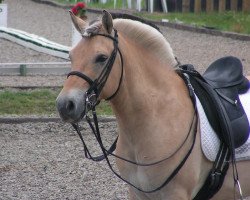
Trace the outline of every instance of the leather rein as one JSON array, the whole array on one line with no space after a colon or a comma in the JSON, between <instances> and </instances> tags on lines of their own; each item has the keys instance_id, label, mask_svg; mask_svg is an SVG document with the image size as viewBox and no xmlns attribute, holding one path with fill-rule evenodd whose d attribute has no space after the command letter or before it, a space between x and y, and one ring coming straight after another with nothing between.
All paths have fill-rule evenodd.
<instances>
[{"instance_id":1,"label":"leather rein","mask_svg":"<svg viewBox=\"0 0 250 200\"><path fill-rule=\"evenodd\" d=\"M101 161L105 159L109 167L114 174L129 185L142 192L147 193L152 193L157 191L161 189L171 181L179 171L185 163L192 151L195 143L197 130L197 123L198 123L194 92L188 78L183 79L188 87L189 93L193 103L195 110L189 130L187 135L184 140L178 148L169 156L161 160L147 164L133 161L120 156L113 153L116 148L116 144L118 139L118 136L108 150L106 149L103 144L99 128L98 120L95 107L97 106L99 102L98 98L108 78L111 71L118 52L120 56L121 62L121 74L117 89L111 96L104 100L110 100L115 97L119 90L122 82L123 74L123 57L121 52L118 46L118 37L117 30L114 29L114 37L110 35L104 34L93 34L90 36L102 36L113 40L113 44L114 48L108 60L101 73L97 79L93 80L86 75L78 71L71 71L67 77L74 75L79 77L83 79L89 83L90 87L85 94L85 109L82 115L82 118L85 118L89 125L102 151L102 155L94 157L91 154L85 142L79 126L76 122L71 124L79 136L84 148L85 157L91 160L96 162ZM191 146L183 159L162 184L158 187L152 190L144 190L136 186L124 178L114 170L113 166L112 166L108 157L110 155L122 160L138 166L152 166L158 164L171 158L177 154L182 148L187 141L192 132L194 132Z\"/></svg>"}]
</instances>

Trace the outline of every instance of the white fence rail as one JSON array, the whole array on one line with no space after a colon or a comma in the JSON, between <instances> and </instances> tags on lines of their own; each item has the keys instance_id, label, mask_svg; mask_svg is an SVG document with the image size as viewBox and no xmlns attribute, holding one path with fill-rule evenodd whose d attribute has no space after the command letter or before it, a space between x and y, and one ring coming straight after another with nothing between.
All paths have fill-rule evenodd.
<instances>
[{"instance_id":1,"label":"white fence rail","mask_svg":"<svg viewBox=\"0 0 250 200\"><path fill-rule=\"evenodd\" d=\"M38 63L0 63L0 75L19 75L23 76L30 75L64 75L70 72L70 62L40 62Z\"/></svg>"},{"instance_id":2,"label":"white fence rail","mask_svg":"<svg viewBox=\"0 0 250 200\"><path fill-rule=\"evenodd\" d=\"M0 27L0 38L3 38L21 45L43 53L49 54L54 56L66 59L68 59L68 55L69 53L70 47L59 44L48 40L42 37L19 30L11 28L4 27Z\"/></svg>"}]
</instances>

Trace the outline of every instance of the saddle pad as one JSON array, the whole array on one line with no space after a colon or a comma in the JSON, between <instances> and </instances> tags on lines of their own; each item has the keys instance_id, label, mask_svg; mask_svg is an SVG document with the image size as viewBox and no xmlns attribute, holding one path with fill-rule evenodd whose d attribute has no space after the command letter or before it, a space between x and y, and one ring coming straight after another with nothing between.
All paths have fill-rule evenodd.
<instances>
[{"instance_id":1,"label":"saddle pad","mask_svg":"<svg viewBox=\"0 0 250 200\"><path fill-rule=\"evenodd\" d=\"M197 108L199 116L200 123L201 139L201 144L202 150L207 159L211 161L215 161L218 150L219 152L220 141L218 137L209 123L203 108L197 96L196 95L196 100ZM250 160L250 135L249 137L245 144L235 150L236 155L236 159L237 161L242 160ZM239 96L243 107L246 113L247 117L250 123L250 89L244 94Z\"/></svg>"}]
</instances>

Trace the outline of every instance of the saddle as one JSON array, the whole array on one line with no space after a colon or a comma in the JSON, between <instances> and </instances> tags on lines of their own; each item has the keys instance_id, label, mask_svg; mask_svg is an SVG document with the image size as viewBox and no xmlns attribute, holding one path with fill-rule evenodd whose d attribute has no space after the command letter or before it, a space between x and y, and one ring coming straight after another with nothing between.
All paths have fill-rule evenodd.
<instances>
[{"instance_id":1,"label":"saddle","mask_svg":"<svg viewBox=\"0 0 250 200\"><path fill-rule=\"evenodd\" d=\"M245 112L239 98L239 94L242 94L248 91L249 87L249 82L247 78L243 76L243 69L241 61L234 57L228 56L230 57L224 57L217 60L211 64L202 76L196 71L192 65L184 65L180 66L177 72L189 86L191 85L196 95L199 99L210 123L216 133L221 141L221 145L212 169L211 169L203 186L193 199L194 200L207 200L213 197L220 189L224 181L225 176L229 167L229 161L231 156L232 163L236 168L234 152L235 148L239 147L245 143L249 136L249 123Z\"/></svg>"},{"instance_id":2,"label":"saddle","mask_svg":"<svg viewBox=\"0 0 250 200\"><path fill-rule=\"evenodd\" d=\"M230 57L224 57L217 60L210 65L202 76L196 71L192 65L184 65L180 67L183 71L188 74L191 83L194 89L195 93L199 99L204 109L208 119L211 125L217 134L221 141L225 143L230 148L237 148L244 144L247 140L249 135L249 123L245 112L239 98L239 94L245 93L249 88L249 81L243 74L243 69L241 61L238 58L229 56Z\"/></svg>"}]
</instances>

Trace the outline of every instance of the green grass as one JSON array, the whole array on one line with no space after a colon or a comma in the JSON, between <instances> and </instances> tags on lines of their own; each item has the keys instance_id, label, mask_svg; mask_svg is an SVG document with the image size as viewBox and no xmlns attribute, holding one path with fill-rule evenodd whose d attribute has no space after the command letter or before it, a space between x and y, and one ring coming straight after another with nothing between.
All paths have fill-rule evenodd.
<instances>
[{"instance_id":1,"label":"green grass","mask_svg":"<svg viewBox=\"0 0 250 200\"><path fill-rule=\"evenodd\" d=\"M58 90L53 90L44 89L40 90L20 91L8 90L0 91L0 115L36 115L48 115L55 114L57 111L55 105L55 101L60 91ZM97 113L100 115L112 115L112 111L110 107L107 102L102 102L97 108Z\"/></svg>"},{"instance_id":2,"label":"green grass","mask_svg":"<svg viewBox=\"0 0 250 200\"><path fill-rule=\"evenodd\" d=\"M199 27L209 27L224 31L229 31L233 32L250 34L250 14L247 14L242 12L238 12L226 11L228 12L220 13L215 12L213 13L202 13L198 14L192 13L167 13L169 14L157 13L152 14L146 13L136 13L136 15L149 19L156 20L167 19L171 22L181 21L185 24L193 25Z\"/></svg>"},{"instance_id":3,"label":"green grass","mask_svg":"<svg viewBox=\"0 0 250 200\"><path fill-rule=\"evenodd\" d=\"M109 1L105 4L91 2L87 4L89 5L86 5L90 8L94 8L105 9L114 9L114 3L113 1ZM116 8L119 9L123 8L122 7L122 2L121 0L117 0Z\"/></svg>"},{"instance_id":4,"label":"green grass","mask_svg":"<svg viewBox=\"0 0 250 200\"><path fill-rule=\"evenodd\" d=\"M108 9L113 9L114 7L114 1L112 0L113 1L109 1L105 4L99 3L97 3L93 1L87 4L87 7L92 8ZM57 2L65 4L75 4L77 2L85 2L81 0L56 0ZM116 8L122 8L122 0L117 0Z\"/></svg>"}]
</instances>

